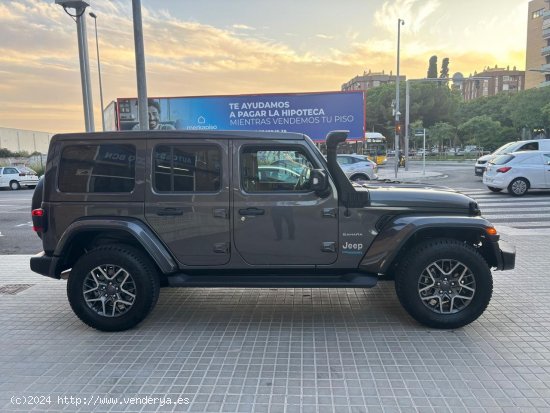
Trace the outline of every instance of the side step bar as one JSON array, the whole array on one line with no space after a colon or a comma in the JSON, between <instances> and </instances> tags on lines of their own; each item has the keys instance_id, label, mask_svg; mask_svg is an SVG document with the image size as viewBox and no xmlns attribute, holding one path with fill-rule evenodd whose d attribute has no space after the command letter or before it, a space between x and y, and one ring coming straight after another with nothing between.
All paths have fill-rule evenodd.
<instances>
[{"instance_id":1,"label":"side step bar","mask_svg":"<svg viewBox=\"0 0 550 413\"><path fill-rule=\"evenodd\" d=\"M349 273L341 275L198 275L176 274L167 277L168 283L170 287L207 287L246 288L250 287L257 288L371 288L377 285L378 277L374 275L358 273Z\"/></svg>"}]
</instances>

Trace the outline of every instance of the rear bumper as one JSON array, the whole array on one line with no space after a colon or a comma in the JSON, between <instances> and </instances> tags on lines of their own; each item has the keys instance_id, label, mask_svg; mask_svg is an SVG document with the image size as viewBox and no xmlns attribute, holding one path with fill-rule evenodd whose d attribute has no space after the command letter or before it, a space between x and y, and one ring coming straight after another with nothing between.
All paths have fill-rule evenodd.
<instances>
[{"instance_id":1,"label":"rear bumper","mask_svg":"<svg viewBox=\"0 0 550 413\"><path fill-rule=\"evenodd\" d=\"M515 261L516 251L514 246L504 241L500 241L498 242L494 242L493 245L494 246L497 263L496 270L512 270L515 266Z\"/></svg>"},{"instance_id":2,"label":"rear bumper","mask_svg":"<svg viewBox=\"0 0 550 413\"><path fill-rule=\"evenodd\" d=\"M42 252L30 258L30 267L32 271L45 276L57 279L60 279L60 274L57 273L57 270L59 258L57 257L47 255L42 250Z\"/></svg>"}]
</instances>

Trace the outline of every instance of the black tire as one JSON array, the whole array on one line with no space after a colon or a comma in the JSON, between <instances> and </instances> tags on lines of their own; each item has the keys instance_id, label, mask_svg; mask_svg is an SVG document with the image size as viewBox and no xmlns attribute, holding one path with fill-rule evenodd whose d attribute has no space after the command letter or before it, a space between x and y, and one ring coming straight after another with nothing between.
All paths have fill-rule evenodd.
<instances>
[{"instance_id":1,"label":"black tire","mask_svg":"<svg viewBox=\"0 0 550 413\"><path fill-rule=\"evenodd\" d=\"M19 190L21 187L18 181L14 180L9 183L9 185L11 190Z\"/></svg>"},{"instance_id":2,"label":"black tire","mask_svg":"<svg viewBox=\"0 0 550 413\"><path fill-rule=\"evenodd\" d=\"M454 239L435 239L426 241L409 251L399 266L396 274L395 285L398 298L403 306L411 316L419 322L430 327L442 329L453 329L462 327L476 320L484 311L490 302L493 285L491 272L484 258L470 245ZM441 263L444 270L446 265L443 260L447 260L448 266L445 270L452 273L443 279L436 274L434 263ZM455 270L463 274L458 278L449 270L455 263L461 264ZM432 285L422 288L424 280L428 280L428 275L431 279ZM453 311L455 301L452 295L460 305ZM469 301L457 297L469 296ZM473 284L474 293L470 291ZM442 291L445 287L449 291ZM439 285L436 280L441 280ZM449 311L444 311L450 306ZM420 297L424 294L425 298Z\"/></svg>"},{"instance_id":3,"label":"black tire","mask_svg":"<svg viewBox=\"0 0 550 413\"><path fill-rule=\"evenodd\" d=\"M108 245L96 248L82 256L77 262L71 271L67 285L67 293L70 304L74 312L85 324L102 331L122 331L132 328L142 321L149 313L157 302L159 294L159 276L156 267L146 255L136 248L125 245ZM106 304L101 304L100 284L96 280L102 276L101 271L96 269L103 266L103 270L115 272L121 267L124 271L114 284L118 287L116 291L103 288L102 292L110 292L114 298L105 300ZM113 312L120 310L121 314L113 316L101 314L101 310L107 314L106 308ZM129 280L124 274L129 274L131 282L121 283L120 277ZM96 291L84 293L92 288L95 281ZM120 300L126 300L129 306L122 304ZM104 281L103 287L112 288ZM93 276L91 270L97 270ZM129 294L134 294L133 300ZM93 302L88 303L87 298Z\"/></svg>"},{"instance_id":4,"label":"black tire","mask_svg":"<svg viewBox=\"0 0 550 413\"><path fill-rule=\"evenodd\" d=\"M41 208L41 206L43 199L43 178L41 178L38 182L34 190L31 203L31 211L35 209L37 209Z\"/></svg>"},{"instance_id":5,"label":"black tire","mask_svg":"<svg viewBox=\"0 0 550 413\"><path fill-rule=\"evenodd\" d=\"M487 188L491 191L496 193L499 192L500 192L504 189L500 188L499 188L488 186Z\"/></svg>"},{"instance_id":6,"label":"black tire","mask_svg":"<svg viewBox=\"0 0 550 413\"><path fill-rule=\"evenodd\" d=\"M528 181L524 178L516 178L509 184L508 188L508 192L513 196L519 197L524 195L528 192L530 185Z\"/></svg>"},{"instance_id":7,"label":"black tire","mask_svg":"<svg viewBox=\"0 0 550 413\"><path fill-rule=\"evenodd\" d=\"M349 179L353 182L366 181L370 180L368 176L364 174L358 174L354 175Z\"/></svg>"}]
</instances>

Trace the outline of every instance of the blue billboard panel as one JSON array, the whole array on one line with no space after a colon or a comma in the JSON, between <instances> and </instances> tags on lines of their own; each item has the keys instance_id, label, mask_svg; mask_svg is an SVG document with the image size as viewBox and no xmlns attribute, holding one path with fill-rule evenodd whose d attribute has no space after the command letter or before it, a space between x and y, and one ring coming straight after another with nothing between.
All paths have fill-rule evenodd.
<instances>
[{"instance_id":1,"label":"blue billboard panel","mask_svg":"<svg viewBox=\"0 0 550 413\"><path fill-rule=\"evenodd\" d=\"M303 133L315 140L324 140L328 132L334 130L350 130L349 139L363 139L365 122L364 97L363 92L324 92L320 93L248 95L191 97L155 98L149 100L150 129L205 130L251 130L293 132ZM119 130L137 129L137 99L118 99L119 111Z\"/></svg>"}]
</instances>

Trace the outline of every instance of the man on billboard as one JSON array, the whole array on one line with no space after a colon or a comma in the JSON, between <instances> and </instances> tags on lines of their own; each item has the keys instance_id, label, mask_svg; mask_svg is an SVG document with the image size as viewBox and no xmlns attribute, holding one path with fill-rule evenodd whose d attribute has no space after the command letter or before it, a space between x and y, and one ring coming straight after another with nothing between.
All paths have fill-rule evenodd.
<instances>
[{"instance_id":1,"label":"man on billboard","mask_svg":"<svg viewBox=\"0 0 550 413\"><path fill-rule=\"evenodd\" d=\"M161 123L160 119L161 111L160 105L156 100L148 99L148 112L149 126L149 130L175 130L175 128L172 124L168 123ZM138 122L132 129L135 130L139 130L140 126Z\"/></svg>"}]
</instances>

